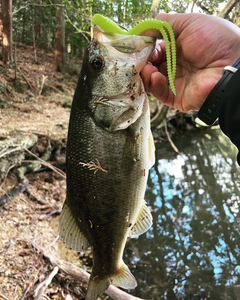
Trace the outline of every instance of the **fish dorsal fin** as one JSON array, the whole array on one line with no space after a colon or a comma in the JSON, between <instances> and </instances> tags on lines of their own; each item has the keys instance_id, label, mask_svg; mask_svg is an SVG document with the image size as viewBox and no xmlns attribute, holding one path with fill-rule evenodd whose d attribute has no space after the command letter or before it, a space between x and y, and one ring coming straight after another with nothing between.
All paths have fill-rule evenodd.
<instances>
[{"instance_id":1,"label":"fish dorsal fin","mask_svg":"<svg viewBox=\"0 0 240 300\"><path fill-rule=\"evenodd\" d=\"M140 210L135 223L131 226L129 232L128 237L135 237L140 235L147 231L152 225L152 216L150 211L146 204L144 203L141 208L141 210Z\"/></svg>"},{"instance_id":2,"label":"fish dorsal fin","mask_svg":"<svg viewBox=\"0 0 240 300\"><path fill-rule=\"evenodd\" d=\"M136 279L135 278L132 274L127 266L124 262L122 262L122 266L114 276L110 277L111 284L121 287L125 289L132 289L136 287L137 285Z\"/></svg>"},{"instance_id":3,"label":"fish dorsal fin","mask_svg":"<svg viewBox=\"0 0 240 300\"><path fill-rule=\"evenodd\" d=\"M149 169L154 165L155 161L155 146L153 136L151 131L150 129L148 140L148 155Z\"/></svg>"},{"instance_id":4,"label":"fish dorsal fin","mask_svg":"<svg viewBox=\"0 0 240 300\"><path fill-rule=\"evenodd\" d=\"M65 202L60 216L59 227L59 235L60 239L66 246L67 247L73 250L80 252L84 252L88 248L89 244L87 240L84 235L80 232L80 229L77 224L75 219L72 214L68 205L65 200Z\"/></svg>"}]
</instances>

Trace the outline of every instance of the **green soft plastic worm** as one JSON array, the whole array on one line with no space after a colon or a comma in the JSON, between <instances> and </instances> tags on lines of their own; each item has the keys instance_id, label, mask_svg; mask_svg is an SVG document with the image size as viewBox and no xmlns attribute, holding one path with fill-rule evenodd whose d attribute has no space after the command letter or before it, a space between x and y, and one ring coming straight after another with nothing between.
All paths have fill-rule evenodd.
<instances>
[{"instance_id":1,"label":"green soft plastic worm","mask_svg":"<svg viewBox=\"0 0 240 300\"><path fill-rule=\"evenodd\" d=\"M154 19L150 19L144 20L129 30L127 32L120 27L113 21L107 17L105 17L99 14L95 14L92 19L93 23L101 28L104 32L111 33L130 35L139 35L143 32L150 29L156 29L160 31L165 42L166 47L167 69L170 87L175 96L176 90L174 85L174 81L176 76L176 45L174 33L172 28L169 23L159 20Z\"/></svg>"}]
</instances>

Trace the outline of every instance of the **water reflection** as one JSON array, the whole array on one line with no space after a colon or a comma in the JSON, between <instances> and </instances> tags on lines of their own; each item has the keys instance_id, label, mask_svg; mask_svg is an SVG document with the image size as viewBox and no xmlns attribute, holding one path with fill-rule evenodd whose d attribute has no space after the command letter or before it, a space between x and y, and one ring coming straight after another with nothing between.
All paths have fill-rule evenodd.
<instances>
[{"instance_id":1,"label":"water reflection","mask_svg":"<svg viewBox=\"0 0 240 300\"><path fill-rule=\"evenodd\" d=\"M177 155L168 143L159 145L156 153L157 161L150 173L146 195L146 199L153 210L154 223L151 229L144 235L129 241L125 255L125 260L131 268L138 281L138 286L132 294L145 299L164 299L168 300L183 299L229 299L233 300L240 299L240 214L239 210L240 202L240 170L236 163L236 151L229 141L216 130L192 132L174 142L181 152Z\"/></svg>"}]
</instances>

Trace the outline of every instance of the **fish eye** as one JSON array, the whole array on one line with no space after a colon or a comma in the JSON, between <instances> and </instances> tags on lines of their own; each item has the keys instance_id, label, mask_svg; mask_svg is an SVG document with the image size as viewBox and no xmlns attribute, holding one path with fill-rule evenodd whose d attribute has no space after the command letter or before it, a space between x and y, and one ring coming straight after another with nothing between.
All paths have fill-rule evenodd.
<instances>
[{"instance_id":1,"label":"fish eye","mask_svg":"<svg viewBox=\"0 0 240 300\"><path fill-rule=\"evenodd\" d=\"M100 55L93 55L92 57L91 55L89 62L90 60L90 63L94 69L101 69L104 65L104 58Z\"/></svg>"}]
</instances>

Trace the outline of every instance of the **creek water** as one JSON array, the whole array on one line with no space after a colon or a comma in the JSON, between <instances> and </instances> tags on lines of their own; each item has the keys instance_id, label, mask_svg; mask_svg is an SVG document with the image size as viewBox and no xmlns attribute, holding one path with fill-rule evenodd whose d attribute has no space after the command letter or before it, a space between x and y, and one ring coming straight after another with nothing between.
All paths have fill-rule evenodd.
<instances>
[{"instance_id":1,"label":"creek water","mask_svg":"<svg viewBox=\"0 0 240 300\"><path fill-rule=\"evenodd\" d=\"M130 268L138 282L138 287L130 293L147 300L157 299L174 300L181 299L196 300L208 299L221 300L240 300L240 169L236 162L237 151L228 139L218 130L207 129L187 133L182 137L174 141L180 153L176 153L168 142L157 145L156 154L156 162L150 173L145 198L152 210L153 220L153 226L148 232L135 239L129 240L126 247L124 260Z\"/></svg>"}]
</instances>

